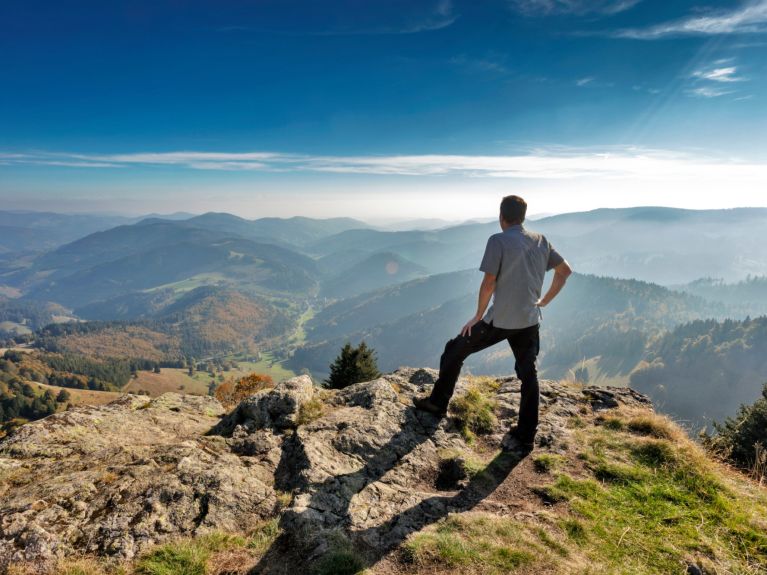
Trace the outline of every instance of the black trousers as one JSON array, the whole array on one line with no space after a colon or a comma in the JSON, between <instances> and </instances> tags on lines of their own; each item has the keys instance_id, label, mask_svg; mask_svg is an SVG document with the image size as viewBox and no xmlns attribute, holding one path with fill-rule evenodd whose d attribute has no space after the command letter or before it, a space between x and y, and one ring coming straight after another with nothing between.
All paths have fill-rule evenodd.
<instances>
[{"instance_id":1,"label":"black trousers","mask_svg":"<svg viewBox=\"0 0 767 575\"><path fill-rule=\"evenodd\" d=\"M515 358L515 368L517 376L521 381L521 395L517 433L523 439L532 439L535 435L538 423L539 387L536 360L540 350L539 335L539 324L520 329L510 329L498 328L481 320L472 327L470 336L459 335L448 341L440 360L439 376L434 386L430 399L437 406L446 409L451 398L464 361L470 355L485 349L505 339L509 343Z\"/></svg>"}]
</instances>

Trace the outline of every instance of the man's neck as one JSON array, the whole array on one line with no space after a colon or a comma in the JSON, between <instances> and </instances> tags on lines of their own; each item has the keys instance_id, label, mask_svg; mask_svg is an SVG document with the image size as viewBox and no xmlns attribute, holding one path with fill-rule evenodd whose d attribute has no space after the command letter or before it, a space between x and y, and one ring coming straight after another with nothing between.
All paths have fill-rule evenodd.
<instances>
[{"instance_id":1,"label":"man's neck","mask_svg":"<svg viewBox=\"0 0 767 575\"><path fill-rule=\"evenodd\" d=\"M522 223L518 223L508 224L504 224L506 225L501 227L504 232L511 230L519 229L522 228Z\"/></svg>"}]
</instances>

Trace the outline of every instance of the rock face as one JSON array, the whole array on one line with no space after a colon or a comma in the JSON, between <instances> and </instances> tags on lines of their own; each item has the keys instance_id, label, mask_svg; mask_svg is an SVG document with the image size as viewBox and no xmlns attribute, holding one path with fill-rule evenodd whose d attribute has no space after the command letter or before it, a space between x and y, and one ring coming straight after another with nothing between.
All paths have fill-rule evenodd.
<instances>
[{"instance_id":1,"label":"rock face","mask_svg":"<svg viewBox=\"0 0 767 575\"><path fill-rule=\"evenodd\" d=\"M410 534L447 513L473 508L493 486L493 474L508 474L515 460L497 456L480 479L470 479L458 469L445 471L445 452L464 453L468 448L451 417L441 420L412 409L412 397L428 391L437 374L432 370L402 368L393 373L337 391L318 390L305 375L249 397L227 416L213 399L169 394L153 400L128 396L106 406L77 408L24 426L0 444L0 569L18 561L37 562L42 572L61 557L82 552L128 560L150 546L176 536L200 534L210 530L246 531L261 519L277 513L280 492L290 492L292 501L282 512L280 523L293 548L300 547L307 562L323 553L342 537L380 556ZM566 422L571 416L620 403L647 406L649 400L629 390L585 388L542 381L539 445L553 451L565 448L571 436ZM518 413L519 381L510 377L497 379L497 426L485 440L489 450L497 447ZM314 420L298 426L303 405L321 400L322 408ZM256 567L255 572L274 572L274 550ZM449 472L465 488L450 492ZM461 378L455 395L460 395L467 382Z\"/></svg>"},{"instance_id":2,"label":"rock face","mask_svg":"<svg viewBox=\"0 0 767 575\"><path fill-rule=\"evenodd\" d=\"M211 398L165 394L155 400L129 395L105 406L76 408L24 426L0 444L0 495L0 570L13 563L25 561L39 564L41 572L58 558L77 552L129 559L142 549L177 535L200 533L214 529L241 531L260 518L272 514L277 503L271 484L273 464L231 453L223 438L203 436L224 414L221 405Z\"/></svg>"}]
</instances>

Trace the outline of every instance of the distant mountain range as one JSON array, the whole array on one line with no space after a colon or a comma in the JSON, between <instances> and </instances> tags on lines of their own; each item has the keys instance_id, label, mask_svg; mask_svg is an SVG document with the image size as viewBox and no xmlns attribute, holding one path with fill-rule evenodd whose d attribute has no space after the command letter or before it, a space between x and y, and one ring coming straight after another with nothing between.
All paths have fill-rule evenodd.
<instances>
[{"instance_id":1,"label":"distant mountain range","mask_svg":"<svg viewBox=\"0 0 767 575\"><path fill-rule=\"evenodd\" d=\"M390 370L404 364L436 366L444 344L474 312L481 274L476 270L488 237L500 230L497 221L436 227L437 222L422 221L420 230L382 230L356 219L266 218L251 220L224 213L128 218L31 213L0 212L0 226L9 227L0 244L0 339L25 334L73 316L89 323L48 330L42 339L53 347L90 353L149 354L152 358L270 348L296 371L308 369L320 378L344 342L365 340L377 350L382 370ZM547 377L573 377L598 383L626 384L635 371L657 356L654 344L680 325L700 319L742 319L767 312L767 253L760 247L767 242L767 208L701 211L645 207L556 215L529 222L527 227L544 233L578 272L560 297L545 311L541 368ZM468 359L466 368L479 373L507 373L513 369L513 358L503 345Z\"/></svg>"}]
</instances>

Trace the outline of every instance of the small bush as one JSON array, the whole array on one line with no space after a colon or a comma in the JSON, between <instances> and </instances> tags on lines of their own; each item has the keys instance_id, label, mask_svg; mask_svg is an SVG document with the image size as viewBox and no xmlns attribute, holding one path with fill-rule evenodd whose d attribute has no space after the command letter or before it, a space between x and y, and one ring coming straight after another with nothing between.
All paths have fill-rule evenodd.
<instances>
[{"instance_id":1,"label":"small bush","mask_svg":"<svg viewBox=\"0 0 767 575\"><path fill-rule=\"evenodd\" d=\"M296 421L298 425L305 425L319 419L325 413L325 407L322 401L318 398L313 398L300 405Z\"/></svg>"},{"instance_id":2,"label":"small bush","mask_svg":"<svg viewBox=\"0 0 767 575\"><path fill-rule=\"evenodd\" d=\"M224 407L228 409L235 406L244 399L254 394L266 389L270 389L274 387L274 383L271 376L255 373L251 373L242 377L235 381L228 380L217 387L214 394Z\"/></svg>"},{"instance_id":3,"label":"small bush","mask_svg":"<svg viewBox=\"0 0 767 575\"><path fill-rule=\"evenodd\" d=\"M742 405L734 417L726 419L724 423L715 423L714 427L717 433L714 437L704 437L704 443L718 453L740 468L752 472L759 481L767 475L767 420L767 383L762 390L762 397L750 406Z\"/></svg>"}]
</instances>

